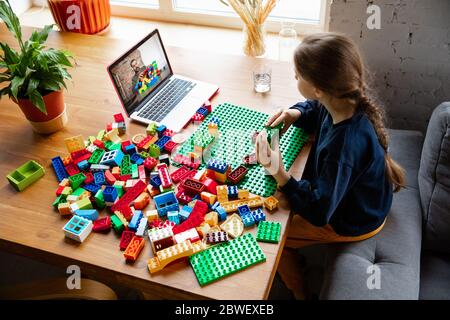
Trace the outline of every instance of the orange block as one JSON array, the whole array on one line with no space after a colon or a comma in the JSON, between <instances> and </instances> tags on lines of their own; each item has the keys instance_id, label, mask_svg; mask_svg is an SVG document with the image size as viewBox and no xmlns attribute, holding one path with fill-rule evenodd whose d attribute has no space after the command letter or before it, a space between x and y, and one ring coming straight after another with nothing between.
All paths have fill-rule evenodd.
<instances>
[{"instance_id":1,"label":"orange block","mask_svg":"<svg viewBox=\"0 0 450 320\"><path fill-rule=\"evenodd\" d=\"M215 203L217 196L208 192L201 192L201 200L211 205L212 205Z\"/></svg>"},{"instance_id":2,"label":"orange block","mask_svg":"<svg viewBox=\"0 0 450 320\"><path fill-rule=\"evenodd\" d=\"M150 201L150 197L148 193L144 192L143 191L134 201L134 208L138 210L141 210L148 206L148 205Z\"/></svg>"},{"instance_id":3,"label":"orange block","mask_svg":"<svg viewBox=\"0 0 450 320\"><path fill-rule=\"evenodd\" d=\"M207 214L206 214L204 219L207 224L211 227L217 226L218 224L218 213L216 211L212 211Z\"/></svg>"},{"instance_id":4,"label":"orange block","mask_svg":"<svg viewBox=\"0 0 450 320\"><path fill-rule=\"evenodd\" d=\"M137 260L137 258L142 250L145 244L145 240L141 237L133 236L132 240L131 240L126 249L124 253L124 257L128 260L132 260L133 261Z\"/></svg>"},{"instance_id":5,"label":"orange block","mask_svg":"<svg viewBox=\"0 0 450 320\"><path fill-rule=\"evenodd\" d=\"M270 211L275 210L278 206L279 201L274 197L272 195L264 200L264 207L265 207Z\"/></svg>"},{"instance_id":6,"label":"orange block","mask_svg":"<svg viewBox=\"0 0 450 320\"><path fill-rule=\"evenodd\" d=\"M67 203L62 203L58 204L58 210L61 216L62 215L68 215L72 214L70 207L70 203L66 202Z\"/></svg>"}]
</instances>

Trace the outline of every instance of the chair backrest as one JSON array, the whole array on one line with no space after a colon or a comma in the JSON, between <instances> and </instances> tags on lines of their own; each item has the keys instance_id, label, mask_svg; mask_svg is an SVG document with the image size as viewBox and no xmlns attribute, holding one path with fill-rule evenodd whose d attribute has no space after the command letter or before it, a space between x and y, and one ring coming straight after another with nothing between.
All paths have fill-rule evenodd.
<instances>
[{"instance_id":1,"label":"chair backrest","mask_svg":"<svg viewBox=\"0 0 450 320\"><path fill-rule=\"evenodd\" d=\"M422 206L424 218L424 248L432 250L450 253L450 102L446 102L437 107L433 113L429 123L426 136L423 147L418 179Z\"/></svg>"}]
</instances>

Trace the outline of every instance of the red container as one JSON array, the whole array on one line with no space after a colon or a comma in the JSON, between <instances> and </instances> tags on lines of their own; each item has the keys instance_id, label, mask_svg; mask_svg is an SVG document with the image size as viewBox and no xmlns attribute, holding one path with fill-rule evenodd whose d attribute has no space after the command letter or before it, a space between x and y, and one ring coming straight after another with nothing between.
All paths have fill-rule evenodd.
<instances>
[{"instance_id":1,"label":"red container","mask_svg":"<svg viewBox=\"0 0 450 320\"><path fill-rule=\"evenodd\" d=\"M55 21L62 31L73 32L87 34L93 34L98 33L106 29L110 23L111 10L109 0L48 0L49 6Z\"/></svg>"}]
</instances>

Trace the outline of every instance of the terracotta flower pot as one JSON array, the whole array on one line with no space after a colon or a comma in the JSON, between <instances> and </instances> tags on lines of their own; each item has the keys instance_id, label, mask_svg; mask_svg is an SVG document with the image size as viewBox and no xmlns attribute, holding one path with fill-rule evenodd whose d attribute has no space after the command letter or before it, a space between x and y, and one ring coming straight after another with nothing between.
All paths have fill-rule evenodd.
<instances>
[{"instance_id":1,"label":"terracotta flower pot","mask_svg":"<svg viewBox=\"0 0 450 320\"><path fill-rule=\"evenodd\" d=\"M55 91L43 96L43 99L47 110L47 114L43 113L27 99L20 99L16 102L36 132L46 134L55 132L63 128L68 121L65 106L64 99L62 91Z\"/></svg>"},{"instance_id":2,"label":"terracotta flower pot","mask_svg":"<svg viewBox=\"0 0 450 320\"><path fill-rule=\"evenodd\" d=\"M103 31L107 29L110 23L111 11L109 0L48 0L49 7L56 22L62 31L74 32L86 34L95 34Z\"/></svg>"}]
</instances>

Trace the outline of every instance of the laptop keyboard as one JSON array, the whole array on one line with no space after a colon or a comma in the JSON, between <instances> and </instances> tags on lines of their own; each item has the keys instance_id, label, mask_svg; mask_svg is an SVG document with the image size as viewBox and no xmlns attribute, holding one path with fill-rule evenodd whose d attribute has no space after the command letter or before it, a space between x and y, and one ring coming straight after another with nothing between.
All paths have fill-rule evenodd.
<instances>
[{"instance_id":1,"label":"laptop keyboard","mask_svg":"<svg viewBox=\"0 0 450 320\"><path fill-rule=\"evenodd\" d=\"M178 79L174 79L159 93L157 97L153 99L150 103L145 106L138 112L138 116L147 119L154 121L159 122L192 90L195 86L197 84L186 80Z\"/></svg>"}]
</instances>

